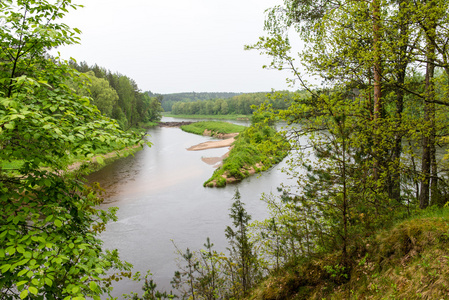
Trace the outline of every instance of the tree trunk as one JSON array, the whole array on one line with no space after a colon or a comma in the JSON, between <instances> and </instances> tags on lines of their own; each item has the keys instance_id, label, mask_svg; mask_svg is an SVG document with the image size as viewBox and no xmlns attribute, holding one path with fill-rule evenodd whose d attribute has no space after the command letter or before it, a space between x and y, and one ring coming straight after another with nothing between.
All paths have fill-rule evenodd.
<instances>
[{"instance_id":1,"label":"tree trunk","mask_svg":"<svg viewBox=\"0 0 449 300\"><path fill-rule=\"evenodd\" d=\"M373 56L374 62L373 66L374 88L374 123L375 129L374 140L375 144L374 157L374 180L379 180L380 164L381 166L380 158L382 154L379 148L380 144L378 135L378 131L380 124L381 115L382 109L382 103L381 99L382 95L381 90L381 66L380 31L380 0L373 0L372 3L373 27Z\"/></svg>"},{"instance_id":2,"label":"tree trunk","mask_svg":"<svg viewBox=\"0 0 449 300\"><path fill-rule=\"evenodd\" d=\"M423 209L429 205L430 191L430 186L432 181L432 187L434 196L436 197L437 184L436 179L431 180L431 174L435 176L437 171L436 167L435 152L435 107L434 100L435 96L434 85L433 83L435 66L434 62L435 56L435 47L434 42L435 38L436 22L432 17L427 24L429 28L424 28L426 32L427 38L426 52L427 60L426 66L425 89L424 118L424 122L425 126L423 130L422 149L423 147L422 158L422 166L421 170L422 174L420 194L420 208ZM431 166L432 168L432 174L431 173Z\"/></svg>"},{"instance_id":3,"label":"tree trunk","mask_svg":"<svg viewBox=\"0 0 449 300\"><path fill-rule=\"evenodd\" d=\"M400 168L402 149L402 134L401 130L402 122L402 115L404 104L404 92L403 87L405 82L406 70L408 63L408 58L406 57L408 41L407 32L407 24L406 15L404 11L404 1L400 1L399 6L399 30L398 34L399 46L397 75L396 100L395 125L396 131L394 138L394 144L392 152L392 156L393 170L391 175L391 179L389 193L390 198L400 202L401 192Z\"/></svg>"}]
</instances>

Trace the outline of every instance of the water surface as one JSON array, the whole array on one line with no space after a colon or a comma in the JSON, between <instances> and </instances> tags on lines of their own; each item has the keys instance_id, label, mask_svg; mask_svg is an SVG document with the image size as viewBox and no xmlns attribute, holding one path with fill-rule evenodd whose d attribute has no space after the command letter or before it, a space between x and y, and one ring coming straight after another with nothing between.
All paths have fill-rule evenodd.
<instances>
[{"instance_id":1,"label":"water surface","mask_svg":"<svg viewBox=\"0 0 449 300\"><path fill-rule=\"evenodd\" d=\"M153 145L138 152L133 156L121 159L90 175L88 179L92 182L99 182L107 191L103 208L114 206L119 207L117 222L109 224L106 231L102 236L106 248L119 250L121 258L133 264L135 271L145 272L150 268L160 289L171 289L170 282L176 269L174 241L181 250L202 248L208 236L215 245L217 250L225 251L226 243L224 232L226 226L230 225L229 211L236 188L240 191L246 210L256 219L261 220L268 216L265 203L259 199L262 193L276 192L279 185L288 179L280 170L284 162L259 176L253 176L236 185L230 185L225 188L204 188L202 184L212 175L214 167L203 162L201 157L218 157L223 155L230 149L224 148L196 151L186 151L188 147L213 139L183 132L180 128L155 128L149 129L149 140ZM140 293L141 284L122 281L115 284L114 293L115 297L133 291ZM167 117L162 121L171 121Z\"/></svg>"}]
</instances>

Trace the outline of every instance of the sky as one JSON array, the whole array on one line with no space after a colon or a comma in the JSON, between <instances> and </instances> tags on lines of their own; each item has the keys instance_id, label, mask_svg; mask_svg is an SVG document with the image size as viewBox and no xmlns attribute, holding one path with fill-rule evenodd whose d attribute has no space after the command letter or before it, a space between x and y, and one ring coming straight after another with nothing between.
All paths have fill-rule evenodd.
<instances>
[{"instance_id":1,"label":"sky","mask_svg":"<svg viewBox=\"0 0 449 300\"><path fill-rule=\"evenodd\" d=\"M290 75L287 71L268 70L261 67L270 62L269 58L260 54L257 50L245 51L244 45L255 43L264 34L263 29L266 9L282 3L283 0L92 0L78 0L73 2L86 6L75 11L70 11L63 21L70 26L81 30L81 44L61 47L57 49L64 59L74 58L79 62L85 61L90 65L97 64L113 72L118 72L135 80L141 90L156 93L199 92L252 92L289 89L285 79Z\"/></svg>"}]
</instances>

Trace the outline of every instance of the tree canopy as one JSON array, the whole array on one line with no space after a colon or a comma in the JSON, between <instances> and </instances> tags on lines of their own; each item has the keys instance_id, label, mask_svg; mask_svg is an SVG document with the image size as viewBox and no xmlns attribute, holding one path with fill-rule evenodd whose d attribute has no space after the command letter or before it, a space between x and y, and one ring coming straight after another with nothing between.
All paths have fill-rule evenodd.
<instances>
[{"instance_id":1,"label":"tree canopy","mask_svg":"<svg viewBox=\"0 0 449 300\"><path fill-rule=\"evenodd\" d=\"M149 122L156 122L161 119L162 105L162 96L153 94L150 92L142 92L138 87L137 83L132 79L119 73L114 73L96 65L90 66L84 62L78 63L72 60L69 64L78 71L86 74L90 82L86 82L89 87L86 91L77 90L81 93L91 95L93 102L103 114L116 120L120 125L122 129L128 129L132 127L138 127Z\"/></svg>"},{"instance_id":2,"label":"tree canopy","mask_svg":"<svg viewBox=\"0 0 449 300\"><path fill-rule=\"evenodd\" d=\"M96 101L86 95L76 93L72 86L82 88L86 84L85 77L58 58L49 56L47 51L59 46L77 43L79 30L70 28L60 21L67 11L79 7L68 0L62 0L54 2L38 1L5 0L0 2L0 143L0 202L2 206L0 214L0 294L2 299L32 298L37 299L84 299L89 296L99 300L99 295L107 290L106 270L115 269L126 271L130 265L119 261L117 251L104 251L98 235L104 228L107 221L115 218L115 210L104 211L97 209L102 200L98 195L99 188L85 187L80 172L69 173L67 169L71 156L91 157L98 150L117 149L137 144L141 138L120 130L118 124L105 116L91 103Z\"/></svg>"}]
</instances>

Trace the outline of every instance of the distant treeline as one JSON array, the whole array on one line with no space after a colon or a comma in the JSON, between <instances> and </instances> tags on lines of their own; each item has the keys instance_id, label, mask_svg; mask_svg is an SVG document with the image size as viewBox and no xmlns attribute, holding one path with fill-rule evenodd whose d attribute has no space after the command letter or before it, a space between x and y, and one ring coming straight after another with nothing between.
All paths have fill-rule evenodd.
<instances>
[{"instance_id":1,"label":"distant treeline","mask_svg":"<svg viewBox=\"0 0 449 300\"><path fill-rule=\"evenodd\" d=\"M216 99L200 100L192 102L177 102L173 104L171 111L172 114L179 115L225 115L229 114L242 115L248 115L253 113L253 106L258 106L263 103L267 102L277 109L284 109L288 107L292 99L292 93L282 91L283 97L271 97L274 93L266 92L261 92L257 93L239 94L227 99L220 98Z\"/></svg>"},{"instance_id":2,"label":"distant treeline","mask_svg":"<svg viewBox=\"0 0 449 300\"><path fill-rule=\"evenodd\" d=\"M203 100L220 99L225 99L230 98L234 96L242 94L243 93L225 92L185 92L181 93L163 94L162 106L165 111L171 111L173 105L177 102L194 102Z\"/></svg>"},{"instance_id":3,"label":"distant treeline","mask_svg":"<svg viewBox=\"0 0 449 300\"><path fill-rule=\"evenodd\" d=\"M73 86L80 93L85 93L85 96L90 96L93 100L93 104L105 115L118 121L118 122L123 129L128 129L146 123L154 121L159 121L163 110L161 105L162 99L162 95L155 95L150 92L142 92L133 79L119 73L114 73L97 65L91 66L84 62L78 63L72 61L71 64L73 68L82 73L85 73L91 82L90 88L90 93L77 86Z\"/></svg>"}]
</instances>

